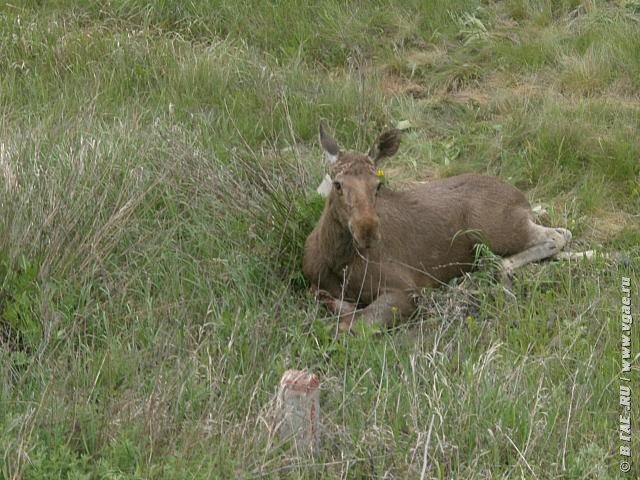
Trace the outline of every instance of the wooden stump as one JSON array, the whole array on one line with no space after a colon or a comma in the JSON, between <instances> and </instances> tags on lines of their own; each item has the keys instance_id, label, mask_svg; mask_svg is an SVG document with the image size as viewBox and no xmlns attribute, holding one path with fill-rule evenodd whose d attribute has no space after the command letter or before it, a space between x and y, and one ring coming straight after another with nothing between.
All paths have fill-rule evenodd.
<instances>
[{"instance_id":1,"label":"wooden stump","mask_svg":"<svg viewBox=\"0 0 640 480\"><path fill-rule=\"evenodd\" d=\"M315 453L319 447L319 419L320 415L319 394L320 383L317 375L307 371L293 370L287 370L281 378L278 396L279 428L280 437L282 441L291 441L294 449L298 452Z\"/></svg>"}]
</instances>

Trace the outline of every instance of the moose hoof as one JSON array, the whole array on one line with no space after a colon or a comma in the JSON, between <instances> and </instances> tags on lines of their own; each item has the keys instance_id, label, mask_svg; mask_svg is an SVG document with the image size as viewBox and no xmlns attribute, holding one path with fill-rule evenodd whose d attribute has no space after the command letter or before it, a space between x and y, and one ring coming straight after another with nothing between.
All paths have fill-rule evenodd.
<instances>
[{"instance_id":1,"label":"moose hoof","mask_svg":"<svg viewBox=\"0 0 640 480\"><path fill-rule=\"evenodd\" d=\"M513 285L514 271L515 269L513 263L508 259L504 259L500 268L497 273L498 280L504 287L508 289L512 289Z\"/></svg>"},{"instance_id":2,"label":"moose hoof","mask_svg":"<svg viewBox=\"0 0 640 480\"><path fill-rule=\"evenodd\" d=\"M555 228L551 230L549 246L551 250L561 250L571 241L572 237L572 233L568 229L560 228Z\"/></svg>"},{"instance_id":3,"label":"moose hoof","mask_svg":"<svg viewBox=\"0 0 640 480\"><path fill-rule=\"evenodd\" d=\"M324 304L329 301L334 300L335 300L328 292L319 288L313 288L312 292L316 300L320 303Z\"/></svg>"},{"instance_id":4,"label":"moose hoof","mask_svg":"<svg viewBox=\"0 0 640 480\"><path fill-rule=\"evenodd\" d=\"M514 272L514 266L512 261L508 259L504 259L499 270L499 276L501 280L509 280L513 278Z\"/></svg>"}]
</instances>

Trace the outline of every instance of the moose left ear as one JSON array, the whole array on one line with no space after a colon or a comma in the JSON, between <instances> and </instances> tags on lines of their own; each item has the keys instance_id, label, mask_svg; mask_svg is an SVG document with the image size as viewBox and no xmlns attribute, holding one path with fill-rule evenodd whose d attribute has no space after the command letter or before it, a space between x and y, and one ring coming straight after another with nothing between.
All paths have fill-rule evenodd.
<instances>
[{"instance_id":1,"label":"moose left ear","mask_svg":"<svg viewBox=\"0 0 640 480\"><path fill-rule=\"evenodd\" d=\"M378 136L374 144L369 151L368 156L375 166L381 159L390 157L395 155L399 148L401 131L397 129L393 129L384 132Z\"/></svg>"}]
</instances>

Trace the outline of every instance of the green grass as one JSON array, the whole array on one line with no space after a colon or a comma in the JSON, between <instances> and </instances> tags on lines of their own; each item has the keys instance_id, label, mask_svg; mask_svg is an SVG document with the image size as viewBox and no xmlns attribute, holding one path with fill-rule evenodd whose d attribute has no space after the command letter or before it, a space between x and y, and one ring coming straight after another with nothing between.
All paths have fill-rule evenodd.
<instances>
[{"instance_id":1,"label":"green grass","mask_svg":"<svg viewBox=\"0 0 640 480\"><path fill-rule=\"evenodd\" d=\"M634 314L640 302L640 227L640 10L637 2L465 1L344 2L110 1L61 0L17 2L0 6L0 464L0 478L419 478L424 468L426 478L636 478L640 464L626 477L618 473L618 448L621 277L632 278ZM495 174L524 189L533 203L542 203L549 211L547 222L574 231L573 251L593 248L618 255L585 263L542 263L518 271L511 295L480 271L459 287L423 293L417 321L381 335L331 339L326 330L328 313L316 305L301 274L302 247L323 206L314 190L325 172L316 140L319 119L326 118L343 146L365 150L382 127L410 120L400 153L384 167L391 184L470 171ZM299 458L269 437L270 413L281 372L305 366L322 378L324 446L316 458ZM632 411L635 453L640 451L638 401ZM637 334L631 351L640 352ZM638 379L637 359L630 375Z\"/></svg>"}]
</instances>

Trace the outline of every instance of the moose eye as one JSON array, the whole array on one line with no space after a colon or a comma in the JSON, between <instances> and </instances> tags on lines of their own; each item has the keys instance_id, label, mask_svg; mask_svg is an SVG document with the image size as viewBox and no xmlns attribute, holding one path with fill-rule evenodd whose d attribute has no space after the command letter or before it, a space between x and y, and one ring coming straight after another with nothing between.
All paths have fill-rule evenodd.
<instances>
[{"instance_id":1,"label":"moose eye","mask_svg":"<svg viewBox=\"0 0 640 480\"><path fill-rule=\"evenodd\" d=\"M340 182L336 181L335 183L334 181L334 187L339 193L342 189L342 186Z\"/></svg>"}]
</instances>

